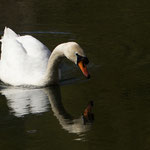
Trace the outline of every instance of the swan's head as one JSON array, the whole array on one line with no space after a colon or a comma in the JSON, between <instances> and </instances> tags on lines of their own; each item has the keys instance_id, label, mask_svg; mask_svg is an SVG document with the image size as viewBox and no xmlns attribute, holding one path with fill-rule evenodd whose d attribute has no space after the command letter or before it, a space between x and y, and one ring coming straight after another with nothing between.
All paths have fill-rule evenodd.
<instances>
[{"instance_id":1,"label":"swan's head","mask_svg":"<svg viewBox=\"0 0 150 150\"><path fill-rule=\"evenodd\" d=\"M75 42L67 42L69 43L65 43L63 44L64 50L64 54L69 60L73 62L77 65L78 65L84 75L88 78L90 78L90 76L87 70L87 69L86 65L90 62L89 61L85 54L84 53L83 49Z\"/></svg>"}]
</instances>

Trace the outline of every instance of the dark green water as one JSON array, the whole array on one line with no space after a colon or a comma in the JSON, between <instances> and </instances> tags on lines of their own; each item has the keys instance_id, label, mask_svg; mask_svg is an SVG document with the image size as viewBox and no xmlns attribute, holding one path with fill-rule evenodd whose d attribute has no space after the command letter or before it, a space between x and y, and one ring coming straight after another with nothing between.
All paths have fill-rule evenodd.
<instances>
[{"instance_id":1,"label":"dark green water","mask_svg":"<svg viewBox=\"0 0 150 150\"><path fill-rule=\"evenodd\" d=\"M85 80L80 71L72 64L66 62L66 69L63 74L67 79L76 77L77 81L68 80L59 87L51 87L48 89L15 89L1 88L0 103L0 150L47 150L49 149L56 150L60 149L65 150L129 150L146 150L150 149L150 58L150 2L145 0L143 1L131 0L116 1L100 0L69 0L71 1L63 0L59 1L53 0L23 0L11 0L7 1L1 0L0 7L0 30L2 35L4 26L8 26L20 34L31 34L40 40L52 50L58 44L69 41L75 41L79 43L86 53L90 61L89 70L92 76L90 80ZM94 110L95 120L93 124L84 126L80 117L89 100L94 100Z\"/></svg>"}]
</instances>

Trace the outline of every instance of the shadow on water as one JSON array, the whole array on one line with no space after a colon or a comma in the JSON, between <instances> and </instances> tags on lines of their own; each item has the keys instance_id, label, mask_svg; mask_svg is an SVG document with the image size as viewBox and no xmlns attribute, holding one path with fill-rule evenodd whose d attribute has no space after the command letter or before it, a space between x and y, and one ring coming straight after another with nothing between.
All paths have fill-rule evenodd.
<instances>
[{"instance_id":1,"label":"shadow on water","mask_svg":"<svg viewBox=\"0 0 150 150\"><path fill-rule=\"evenodd\" d=\"M82 140L81 135L89 130L90 130L93 120L93 118L88 118L88 122L85 122L84 115L85 111L87 111L89 106L84 110L83 111L83 115L81 115L76 119L72 117L72 115L67 112L64 107L63 103L61 99L61 94L60 87L58 86L54 86L43 88L22 88L12 87L6 86L1 84L0 91L1 95L5 95L7 102L7 106L9 109L10 116L14 116L21 119L29 115L35 115L44 113L50 111L50 106L53 113L53 114L57 119L62 128L65 130L69 133L73 133L78 134L80 138L77 140ZM91 109L89 112L90 113Z\"/></svg>"}]
</instances>

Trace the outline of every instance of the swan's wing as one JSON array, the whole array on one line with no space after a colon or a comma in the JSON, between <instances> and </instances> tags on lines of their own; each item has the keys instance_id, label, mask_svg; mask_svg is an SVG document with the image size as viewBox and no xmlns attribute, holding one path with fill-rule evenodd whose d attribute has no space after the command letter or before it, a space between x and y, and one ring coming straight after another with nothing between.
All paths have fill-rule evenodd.
<instances>
[{"instance_id":1,"label":"swan's wing","mask_svg":"<svg viewBox=\"0 0 150 150\"><path fill-rule=\"evenodd\" d=\"M14 31L9 28L5 27L4 32L2 39L13 39L18 37L20 35L17 35Z\"/></svg>"},{"instance_id":2,"label":"swan's wing","mask_svg":"<svg viewBox=\"0 0 150 150\"><path fill-rule=\"evenodd\" d=\"M32 36L30 35L26 35L24 36L18 36L17 39L18 42L21 43L24 48L29 56L37 58L41 58L41 57L45 58L45 57L49 58L50 54L50 50L42 43L38 40Z\"/></svg>"},{"instance_id":3,"label":"swan's wing","mask_svg":"<svg viewBox=\"0 0 150 150\"><path fill-rule=\"evenodd\" d=\"M17 40L24 48L26 50L27 56L26 58L28 58L26 61L26 63L27 69L30 74L31 72L33 77L33 74L36 74L36 76L40 77L41 75L42 77L45 72L47 67L47 65L50 55L51 52L50 51L45 45L35 38L29 35L24 35L26 36L21 36L17 37Z\"/></svg>"},{"instance_id":4,"label":"swan's wing","mask_svg":"<svg viewBox=\"0 0 150 150\"><path fill-rule=\"evenodd\" d=\"M0 69L0 78L2 81L10 84L13 79L15 84L19 78L21 81L21 79L24 74L24 65L26 68L27 57L26 59L27 53L27 52L24 47L23 47L21 43L19 43L16 39L20 36L15 33L15 32L8 28L5 28L3 37L2 37L1 41L2 43L1 48L1 52Z\"/></svg>"},{"instance_id":5,"label":"swan's wing","mask_svg":"<svg viewBox=\"0 0 150 150\"><path fill-rule=\"evenodd\" d=\"M18 35L13 31L10 29L6 27L5 26L4 33L1 40L0 40L2 43L1 52L2 50L2 56L3 54L5 55L6 53L6 57L10 52L10 54L16 51L17 52L25 54L26 52L26 51L22 45L16 40L19 36L20 35Z\"/></svg>"},{"instance_id":6,"label":"swan's wing","mask_svg":"<svg viewBox=\"0 0 150 150\"><path fill-rule=\"evenodd\" d=\"M5 27L4 34L1 40L2 44L2 49L1 47L2 53L1 52L0 71L0 79L4 82L9 83L14 85L27 83L36 82L40 80L45 72L50 54L50 52L46 46L32 36L20 36L15 33L15 32L8 28L6 28Z\"/></svg>"},{"instance_id":7,"label":"swan's wing","mask_svg":"<svg viewBox=\"0 0 150 150\"><path fill-rule=\"evenodd\" d=\"M21 63L21 62L27 54L27 52L21 43L19 43L16 39L20 36L18 35L13 31L10 29L6 27L4 31L4 34L1 40L2 43L1 48L1 62L4 61L2 62L7 62L7 64L11 64L18 61Z\"/></svg>"},{"instance_id":8,"label":"swan's wing","mask_svg":"<svg viewBox=\"0 0 150 150\"><path fill-rule=\"evenodd\" d=\"M2 52L6 51L11 54L12 50L14 54L16 52L14 51L24 54L22 53L26 53L29 56L36 58L49 58L50 54L50 51L45 45L35 38L29 35L22 36L18 35L12 30L9 28L5 27L4 34L1 40L2 44Z\"/></svg>"}]
</instances>

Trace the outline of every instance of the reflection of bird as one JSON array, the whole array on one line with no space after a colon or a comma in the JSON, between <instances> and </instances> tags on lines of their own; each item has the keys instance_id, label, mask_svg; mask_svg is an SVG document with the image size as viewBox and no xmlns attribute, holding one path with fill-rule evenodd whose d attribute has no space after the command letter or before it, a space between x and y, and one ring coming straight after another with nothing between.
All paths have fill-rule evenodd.
<instances>
[{"instance_id":1,"label":"reflection of bird","mask_svg":"<svg viewBox=\"0 0 150 150\"><path fill-rule=\"evenodd\" d=\"M27 88L20 88L10 87L1 89L0 92L3 96L4 94L7 99L7 104L9 108L10 113L17 117L21 117L25 115L32 114L43 113L49 110L49 103L50 101L51 108L54 114L58 120L63 129L67 130L70 133L74 133L78 134L83 133L89 130L91 126L91 124L84 124L83 122L83 118L81 115L79 118L75 119L66 111L63 105L61 98L61 92L59 86L50 86L52 87L42 88L31 89Z\"/></svg>"},{"instance_id":2,"label":"reflection of bird","mask_svg":"<svg viewBox=\"0 0 150 150\"><path fill-rule=\"evenodd\" d=\"M94 120L94 114L92 112L92 108L94 104L93 101L91 101L87 104L89 105L85 108L83 115L84 124L93 122Z\"/></svg>"},{"instance_id":3,"label":"reflection of bird","mask_svg":"<svg viewBox=\"0 0 150 150\"><path fill-rule=\"evenodd\" d=\"M7 104L10 109L9 108L10 113L17 117L21 117L28 114L34 114L41 113L45 112L49 110L49 102L47 96L43 90L44 89L33 89L21 88L7 87L9 88L4 88L0 90L0 93L6 97L7 99Z\"/></svg>"},{"instance_id":4,"label":"reflection of bird","mask_svg":"<svg viewBox=\"0 0 150 150\"><path fill-rule=\"evenodd\" d=\"M85 65L88 64L88 60L84 53L82 49L77 43L73 42L64 43L59 45L54 49L52 53L50 53L49 49L37 39L29 35L21 36L17 35L15 32L8 28L5 28L4 33L4 34L1 40L2 44L2 50L0 64L0 79L4 82L11 85L18 86L22 85L45 86L58 83L58 70L59 64L63 57L66 57L71 61L78 65L86 77L89 78L89 75Z\"/></svg>"},{"instance_id":5,"label":"reflection of bird","mask_svg":"<svg viewBox=\"0 0 150 150\"><path fill-rule=\"evenodd\" d=\"M76 133L78 134L83 133L89 130L91 126L91 124L86 124L84 123L84 119L82 115L78 118L76 119L72 118L72 116L67 112L66 111L61 100L61 95L60 91L59 86L54 87L50 90L45 90L48 96L48 98L50 102L52 110L54 113L54 114L58 120L62 127L70 133Z\"/></svg>"}]
</instances>

